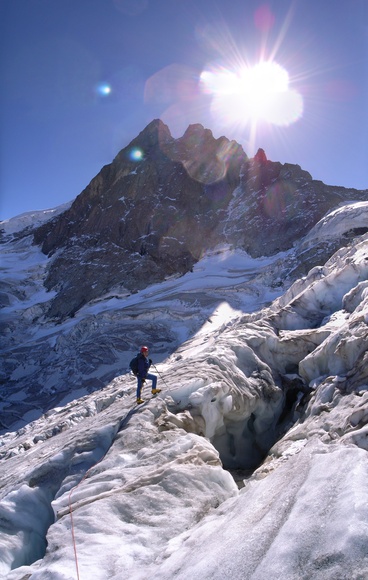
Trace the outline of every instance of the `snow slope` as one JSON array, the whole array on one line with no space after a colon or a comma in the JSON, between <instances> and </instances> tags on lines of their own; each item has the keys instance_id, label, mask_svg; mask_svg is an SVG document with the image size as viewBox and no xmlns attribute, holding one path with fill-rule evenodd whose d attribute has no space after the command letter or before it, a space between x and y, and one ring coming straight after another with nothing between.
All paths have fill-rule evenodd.
<instances>
[{"instance_id":1,"label":"snow slope","mask_svg":"<svg viewBox=\"0 0 368 580\"><path fill-rule=\"evenodd\" d=\"M271 261L253 261L224 247L198 264L194 272L128 297L116 293L85 307L76 318L56 329L39 319L35 328L24 335L23 348L28 342L34 350L44 340L75 357L59 369L59 381L53 386L60 390L65 377L72 376L75 390L81 388L75 368L83 342L92 351L92 341L112 333L133 332L123 340L126 347L144 337L152 338L151 353L162 392L151 400L148 385L144 388L145 404L135 407L135 381L127 374L116 373L118 363L112 358L114 377L100 388L42 413L36 420L1 436L0 574L8 580L132 579L271 579L362 580L368 576L367 416L368 412L368 236L364 234L283 292L278 278L284 256ZM324 220L319 236L334 237L336 218ZM107 352L113 344L120 362L131 353L106 340ZM351 206L344 226L345 211L339 211L338 228L350 227ZM9 317L19 315L20 309L7 310ZM98 358L90 368L103 366ZM24 366L25 382L31 376ZM76 394L66 389L65 398ZM23 396L14 389L13 397Z\"/></svg>"},{"instance_id":2,"label":"snow slope","mask_svg":"<svg viewBox=\"0 0 368 580\"><path fill-rule=\"evenodd\" d=\"M5 358L1 367L5 388L1 402L3 430L17 428L38 417L52 405L59 405L108 384L114 377L127 371L129 361L139 344L145 342L154 348L157 362L162 361L193 334L210 331L242 313L256 310L280 294L280 287L269 287L271 276L270 267L276 258L251 259L245 252L233 250L225 246L206 256L186 276L176 277L131 295L121 288L117 288L82 308L74 317L57 326L45 320L43 315L55 292L45 292L43 284L50 259L46 258L28 237L5 244L1 248L4 279L2 318L3 331L1 340ZM22 408L18 402L22 392Z\"/></svg>"},{"instance_id":3,"label":"snow slope","mask_svg":"<svg viewBox=\"0 0 368 580\"><path fill-rule=\"evenodd\" d=\"M68 209L72 205L72 201L51 209L50 209L27 212L6 220L0 221L0 231L7 236L18 233L27 228L33 228L37 227Z\"/></svg>"}]
</instances>

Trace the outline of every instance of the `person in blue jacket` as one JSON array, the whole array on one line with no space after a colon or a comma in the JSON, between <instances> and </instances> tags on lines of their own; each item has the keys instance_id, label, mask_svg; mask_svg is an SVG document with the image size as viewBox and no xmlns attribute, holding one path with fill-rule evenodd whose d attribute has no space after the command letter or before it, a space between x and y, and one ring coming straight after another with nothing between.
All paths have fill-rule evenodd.
<instances>
[{"instance_id":1,"label":"person in blue jacket","mask_svg":"<svg viewBox=\"0 0 368 580\"><path fill-rule=\"evenodd\" d=\"M138 362L137 385L137 404L143 403L144 401L141 397L141 390L143 385L147 379L152 381L152 394L154 395L162 391L156 388L157 384L157 377L154 375L148 372L150 367L152 363L152 359L148 358L149 350L147 346L142 346L138 355Z\"/></svg>"}]
</instances>

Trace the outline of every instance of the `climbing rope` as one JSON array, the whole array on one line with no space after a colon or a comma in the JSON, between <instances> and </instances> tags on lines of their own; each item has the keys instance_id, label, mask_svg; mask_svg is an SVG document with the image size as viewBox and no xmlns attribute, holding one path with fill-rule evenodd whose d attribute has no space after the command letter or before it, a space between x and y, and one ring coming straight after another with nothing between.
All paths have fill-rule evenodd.
<instances>
[{"instance_id":1,"label":"climbing rope","mask_svg":"<svg viewBox=\"0 0 368 580\"><path fill-rule=\"evenodd\" d=\"M89 472L96 464L95 464L85 473L83 477L76 486L72 487L69 493L68 497L68 501L69 511L71 522L71 530L72 538L74 553L76 569L77 579L80 580L78 561L76 542L73 515L72 505L71 498L72 494L84 480ZM103 459L101 457L100 461Z\"/></svg>"},{"instance_id":2,"label":"climbing rope","mask_svg":"<svg viewBox=\"0 0 368 580\"><path fill-rule=\"evenodd\" d=\"M71 523L71 531L74 554L76 570L77 580L80 580L79 566L78 561L77 549L75 533L74 522L73 518L72 495L73 493L86 478L91 470L99 464L103 460L106 455L108 451L108 449L100 459L87 470L84 475L78 483L78 484L72 487L68 495L68 504L69 512ZM125 425L129 420L132 414L136 413L138 409L132 408L127 414L120 422L116 434L112 440L109 449L115 440L119 432ZM168 389L169 388L164 378L158 370L154 363L152 366L154 367L160 378Z\"/></svg>"},{"instance_id":3,"label":"climbing rope","mask_svg":"<svg viewBox=\"0 0 368 580\"><path fill-rule=\"evenodd\" d=\"M111 442L109 447L99 460L90 467L85 473L79 482L73 487L71 489L68 495L68 505L71 523L71 531L74 554L76 568L77 580L80 580L79 568L77 550L75 534L74 522L73 517L73 511L71 498L72 494L86 478L91 470L97 466L106 456L108 452L115 440L118 434L121 430L127 423L132 415L137 412L137 409L133 408L126 414L126 416L120 420L117 431Z\"/></svg>"}]
</instances>

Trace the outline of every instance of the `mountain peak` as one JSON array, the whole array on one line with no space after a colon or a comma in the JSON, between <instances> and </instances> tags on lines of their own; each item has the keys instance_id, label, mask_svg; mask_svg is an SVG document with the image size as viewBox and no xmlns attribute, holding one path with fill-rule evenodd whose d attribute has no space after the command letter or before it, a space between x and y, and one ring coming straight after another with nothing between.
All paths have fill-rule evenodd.
<instances>
[{"instance_id":1,"label":"mountain peak","mask_svg":"<svg viewBox=\"0 0 368 580\"><path fill-rule=\"evenodd\" d=\"M265 149L259 148L257 152L254 157L254 161L256 161L261 164L263 164L267 163L267 157L264 150Z\"/></svg>"},{"instance_id":2,"label":"mountain peak","mask_svg":"<svg viewBox=\"0 0 368 580\"><path fill-rule=\"evenodd\" d=\"M197 124L193 124L189 125L184 134L182 138L185 139L189 138L192 136L200 136L213 137L212 131L209 129L204 128L203 124L198 123Z\"/></svg>"},{"instance_id":3,"label":"mountain peak","mask_svg":"<svg viewBox=\"0 0 368 580\"><path fill-rule=\"evenodd\" d=\"M349 190L332 188L314 180L298 166L283 166L279 163L268 161L264 149L259 149L253 160L249 160L239 144L224 137L214 138L212 132L199 124L190 125L180 139L173 138L168 127L159 119L155 119L97 175L67 210L34 231L34 242L42 245L42 251L49 256L60 250L49 264L45 287L56 292L47 315L58 320L74 315L82 306L118 284L123 284L127 291L134 292L169 276L188 272L204 252L224 243L243 250L253 257L268 256L289 249L329 210L351 195ZM293 219L298 215L303 215L303 219Z\"/></svg>"},{"instance_id":4,"label":"mountain peak","mask_svg":"<svg viewBox=\"0 0 368 580\"><path fill-rule=\"evenodd\" d=\"M144 141L149 141L152 145L160 143L163 141L171 140L172 138L169 128L162 120L158 119L154 119L143 129L135 140Z\"/></svg>"}]
</instances>

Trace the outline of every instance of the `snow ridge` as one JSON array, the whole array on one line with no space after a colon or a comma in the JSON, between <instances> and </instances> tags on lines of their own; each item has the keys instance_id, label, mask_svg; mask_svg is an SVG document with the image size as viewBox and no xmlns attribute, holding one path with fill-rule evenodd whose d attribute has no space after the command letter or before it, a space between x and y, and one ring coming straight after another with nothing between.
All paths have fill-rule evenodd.
<instances>
[{"instance_id":1,"label":"snow ridge","mask_svg":"<svg viewBox=\"0 0 368 580\"><path fill-rule=\"evenodd\" d=\"M5 308L12 332L5 337L14 384L6 384L1 417L18 412L18 424L1 435L0 572L6 580L69 580L79 574L80 578L142 580L147 577L164 580L241 578L247 580L363 578L368 575L367 419L368 415L368 236L364 232L339 249L329 260L289 286L279 282L295 250L272 258L251 259L248 255L225 246L206 256L188 273L128 296L124 288L116 288L97 301L85 305L76 316L56 327L41 317L30 319L31 308L42 308L42 304L31 304L34 290L24 290L22 309L21 297ZM135 407L135 380L125 370L132 351L143 341L148 342L162 392L153 399L145 386L145 404ZM351 204L326 217L301 243L307 247L364 222L359 217L367 205ZM25 285L34 264L38 269L33 285L41 284L43 265L22 245L14 272L8 263L7 277ZM31 380L37 381L43 391L35 399ZM38 411L39 416L32 422L21 416ZM15 338L21 346L10 346Z\"/></svg>"}]
</instances>

